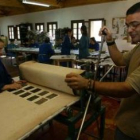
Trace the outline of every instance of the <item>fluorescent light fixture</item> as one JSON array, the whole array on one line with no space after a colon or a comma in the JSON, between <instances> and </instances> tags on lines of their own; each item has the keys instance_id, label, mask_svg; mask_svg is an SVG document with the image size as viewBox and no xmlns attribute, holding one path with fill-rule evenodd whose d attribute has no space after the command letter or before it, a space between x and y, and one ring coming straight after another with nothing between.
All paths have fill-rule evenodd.
<instances>
[{"instance_id":1,"label":"fluorescent light fixture","mask_svg":"<svg viewBox=\"0 0 140 140\"><path fill-rule=\"evenodd\" d=\"M26 0L23 0L22 3L27 4L35 5L40 6L49 7L51 5L40 3L34 2L30 2Z\"/></svg>"}]
</instances>

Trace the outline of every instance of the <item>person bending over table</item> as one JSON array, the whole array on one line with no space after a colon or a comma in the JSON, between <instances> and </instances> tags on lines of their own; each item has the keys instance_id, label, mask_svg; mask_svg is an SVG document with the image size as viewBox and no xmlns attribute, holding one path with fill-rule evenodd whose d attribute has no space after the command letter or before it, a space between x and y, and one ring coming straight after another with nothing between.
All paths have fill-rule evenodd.
<instances>
[{"instance_id":1,"label":"person bending over table","mask_svg":"<svg viewBox=\"0 0 140 140\"><path fill-rule=\"evenodd\" d=\"M96 50L94 51L99 51L99 45L97 41L96 41L94 37L92 37L91 39L90 37L89 49Z\"/></svg>"},{"instance_id":2,"label":"person bending over table","mask_svg":"<svg viewBox=\"0 0 140 140\"><path fill-rule=\"evenodd\" d=\"M16 46L15 41L14 39L10 39L10 43L8 44L6 48L7 50L7 56L15 57L17 55L13 52L9 51L9 49L12 49L17 48L17 44Z\"/></svg>"},{"instance_id":3,"label":"person bending over table","mask_svg":"<svg viewBox=\"0 0 140 140\"><path fill-rule=\"evenodd\" d=\"M50 42L50 38L48 37L47 36L43 44L42 45L41 44L39 48L38 61L41 63L51 64L52 62L52 60L50 60L50 57L55 54L54 50L52 48L52 44Z\"/></svg>"},{"instance_id":4,"label":"person bending over table","mask_svg":"<svg viewBox=\"0 0 140 140\"><path fill-rule=\"evenodd\" d=\"M6 69L1 61L1 58L0 60L0 92L5 91L3 90L7 90L18 89L22 87L22 83L26 81L21 81L23 80L15 82L8 73ZM4 46L4 44L3 40L0 39L0 57L2 54L2 50Z\"/></svg>"},{"instance_id":5,"label":"person bending over table","mask_svg":"<svg viewBox=\"0 0 140 140\"><path fill-rule=\"evenodd\" d=\"M37 42L36 43L34 39L32 39L29 44L29 47L32 48L39 48L39 44Z\"/></svg>"},{"instance_id":6,"label":"person bending over table","mask_svg":"<svg viewBox=\"0 0 140 140\"><path fill-rule=\"evenodd\" d=\"M140 140L140 42L140 2L138 2L128 9L126 13L126 27L129 35L131 36L132 44L137 44L133 49L128 52L122 54L118 49L116 44L114 40L113 39L111 31L106 27L103 27L100 31L100 35L102 35L102 31L106 31L104 32L108 35L105 36L108 47L110 55L115 64L119 66L125 66L128 68L128 72L126 80L123 82L102 82L91 80L86 79L77 74L71 73L67 75L65 80L67 83L67 85L73 89L87 89L102 95L115 97L120 98L122 98L121 102L120 107L115 118L116 126L117 126L115 134L115 140Z\"/></svg>"}]
</instances>

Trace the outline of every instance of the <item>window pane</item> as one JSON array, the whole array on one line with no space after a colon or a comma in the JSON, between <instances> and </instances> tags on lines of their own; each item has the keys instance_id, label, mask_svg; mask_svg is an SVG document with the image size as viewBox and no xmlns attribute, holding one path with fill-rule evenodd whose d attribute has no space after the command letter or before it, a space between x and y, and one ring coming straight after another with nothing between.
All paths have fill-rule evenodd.
<instances>
[{"instance_id":1,"label":"window pane","mask_svg":"<svg viewBox=\"0 0 140 140\"><path fill-rule=\"evenodd\" d=\"M50 23L49 28L50 29L52 29L52 25Z\"/></svg>"},{"instance_id":2,"label":"window pane","mask_svg":"<svg viewBox=\"0 0 140 140\"><path fill-rule=\"evenodd\" d=\"M81 36L82 35L78 35L78 40L80 40Z\"/></svg>"},{"instance_id":3,"label":"window pane","mask_svg":"<svg viewBox=\"0 0 140 140\"><path fill-rule=\"evenodd\" d=\"M52 31L50 31L49 34L52 38Z\"/></svg>"},{"instance_id":4,"label":"window pane","mask_svg":"<svg viewBox=\"0 0 140 140\"><path fill-rule=\"evenodd\" d=\"M77 35L73 34L73 35L77 40Z\"/></svg>"},{"instance_id":5,"label":"window pane","mask_svg":"<svg viewBox=\"0 0 140 140\"><path fill-rule=\"evenodd\" d=\"M39 26L37 26L37 30L39 30Z\"/></svg>"},{"instance_id":6,"label":"window pane","mask_svg":"<svg viewBox=\"0 0 140 140\"><path fill-rule=\"evenodd\" d=\"M77 34L77 29L73 29L73 34Z\"/></svg>"},{"instance_id":7,"label":"window pane","mask_svg":"<svg viewBox=\"0 0 140 140\"><path fill-rule=\"evenodd\" d=\"M73 28L77 28L77 23L74 23L73 26Z\"/></svg>"},{"instance_id":8,"label":"window pane","mask_svg":"<svg viewBox=\"0 0 140 140\"><path fill-rule=\"evenodd\" d=\"M99 31L102 26L102 20L98 21L92 21L90 22L91 26L90 24L91 29L90 32L91 37L96 37L94 38L98 41L101 41L101 36L99 36Z\"/></svg>"},{"instance_id":9,"label":"window pane","mask_svg":"<svg viewBox=\"0 0 140 140\"><path fill-rule=\"evenodd\" d=\"M40 26L41 30L43 30L43 25Z\"/></svg>"},{"instance_id":10,"label":"window pane","mask_svg":"<svg viewBox=\"0 0 140 140\"><path fill-rule=\"evenodd\" d=\"M53 30L53 34L55 34L55 30Z\"/></svg>"},{"instance_id":11,"label":"window pane","mask_svg":"<svg viewBox=\"0 0 140 140\"><path fill-rule=\"evenodd\" d=\"M54 23L53 25L53 29L56 29L56 25Z\"/></svg>"},{"instance_id":12,"label":"window pane","mask_svg":"<svg viewBox=\"0 0 140 140\"><path fill-rule=\"evenodd\" d=\"M81 29L78 29L78 34L81 34Z\"/></svg>"},{"instance_id":13,"label":"window pane","mask_svg":"<svg viewBox=\"0 0 140 140\"><path fill-rule=\"evenodd\" d=\"M82 24L83 23L78 23L78 27L81 28Z\"/></svg>"}]
</instances>

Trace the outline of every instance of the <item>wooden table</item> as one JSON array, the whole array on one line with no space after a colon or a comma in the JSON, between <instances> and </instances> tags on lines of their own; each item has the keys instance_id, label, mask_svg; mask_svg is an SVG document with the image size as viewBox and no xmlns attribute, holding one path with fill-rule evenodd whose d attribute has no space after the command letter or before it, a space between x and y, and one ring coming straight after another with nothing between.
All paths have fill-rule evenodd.
<instances>
[{"instance_id":1,"label":"wooden table","mask_svg":"<svg viewBox=\"0 0 140 140\"><path fill-rule=\"evenodd\" d=\"M52 59L54 64L54 65L58 65L59 67L60 63L61 62L67 62L67 68L69 64L70 61L72 63L72 67L74 67L75 62L76 58L76 55L53 55L53 57L52 55L50 59Z\"/></svg>"}]
</instances>

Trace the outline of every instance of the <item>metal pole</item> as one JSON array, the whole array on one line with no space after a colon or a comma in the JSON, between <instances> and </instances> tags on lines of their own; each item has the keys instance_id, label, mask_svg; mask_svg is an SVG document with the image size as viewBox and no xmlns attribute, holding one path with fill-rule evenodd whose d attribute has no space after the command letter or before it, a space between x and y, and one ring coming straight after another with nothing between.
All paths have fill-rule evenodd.
<instances>
[{"instance_id":1,"label":"metal pole","mask_svg":"<svg viewBox=\"0 0 140 140\"><path fill-rule=\"evenodd\" d=\"M103 76L100 80L100 83L110 71L114 66L113 64L109 69Z\"/></svg>"},{"instance_id":2,"label":"metal pole","mask_svg":"<svg viewBox=\"0 0 140 140\"><path fill-rule=\"evenodd\" d=\"M86 107L82 121L80 128L78 133L77 140L79 140L80 136L83 126L85 120L85 116L86 117L89 106L90 100L91 102L91 98L95 93L95 92L92 94L90 94ZM95 70L94 79L93 80L95 81L97 77L98 65L99 67L101 53L102 51L103 45L105 38L105 36L102 37L102 38L100 51L99 52L97 64L95 66Z\"/></svg>"}]
</instances>

